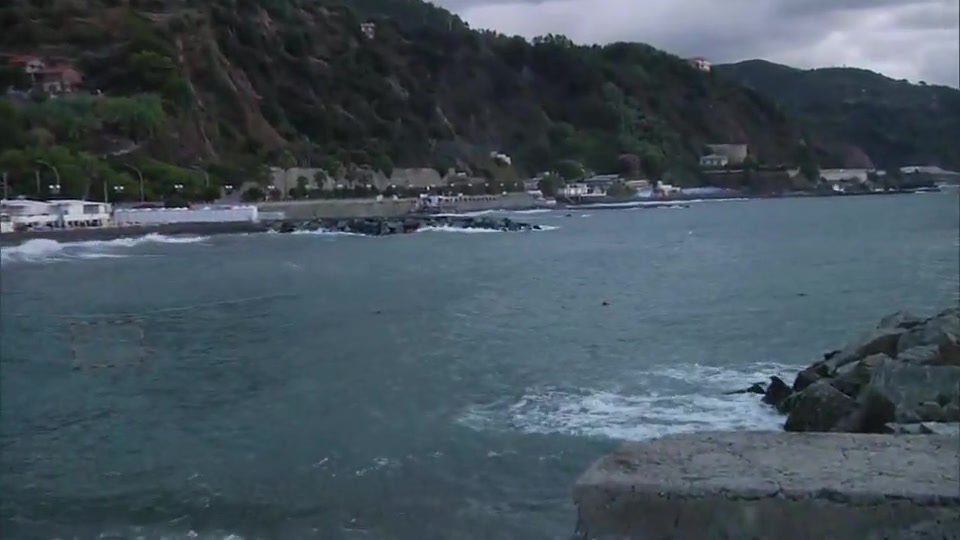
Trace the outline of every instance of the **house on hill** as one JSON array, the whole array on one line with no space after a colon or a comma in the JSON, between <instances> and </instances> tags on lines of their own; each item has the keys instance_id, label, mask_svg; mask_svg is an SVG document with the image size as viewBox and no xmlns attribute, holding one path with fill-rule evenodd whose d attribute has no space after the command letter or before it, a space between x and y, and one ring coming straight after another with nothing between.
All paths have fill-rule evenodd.
<instances>
[{"instance_id":1,"label":"house on hill","mask_svg":"<svg viewBox=\"0 0 960 540\"><path fill-rule=\"evenodd\" d=\"M70 93L79 89L84 81L83 75L72 63L65 61L49 61L35 55L10 55L6 59L9 64L21 66L30 79L33 88L40 89L49 94L54 95Z\"/></svg>"}]
</instances>

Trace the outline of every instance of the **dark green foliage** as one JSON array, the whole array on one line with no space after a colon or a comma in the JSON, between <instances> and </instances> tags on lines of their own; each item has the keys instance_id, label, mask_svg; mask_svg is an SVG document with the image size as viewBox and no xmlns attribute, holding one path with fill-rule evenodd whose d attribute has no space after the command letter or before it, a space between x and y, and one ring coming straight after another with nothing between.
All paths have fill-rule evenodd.
<instances>
[{"instance_id":1,"label":"dark green foliage","mask_svg":"<svg viewBox=\"0 0 960 540\"><path fill-rule=\"evenodd\" d=\"M824 157L822 166L843 167L848 160L843 151L846 145L852 145L864 151L878 168L925 164L934 164L960 170L960 90L943 86L917 85L901 80L894 80L870 71L852 68L832 68L801 70L764 61L755 60L736 64L715 66L716 75L753 87L760 93L781 101L791 114L810 130Z\"/></svg>"}]
</instances>

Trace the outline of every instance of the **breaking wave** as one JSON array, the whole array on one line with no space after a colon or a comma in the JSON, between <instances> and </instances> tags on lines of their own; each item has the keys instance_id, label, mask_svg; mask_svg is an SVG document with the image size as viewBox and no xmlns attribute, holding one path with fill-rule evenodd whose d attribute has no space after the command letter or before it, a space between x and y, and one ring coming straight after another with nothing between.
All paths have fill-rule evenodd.
<instances>
[{"instance_id":1,"label":"breaking wave","mask_svg":"<svg viewBox=\"0 0 960 540\"><path fill-rule=\"evenodd\" d=\"M170 236L153 233L144 236L98 241L61 242L50 239L32 239L16 246L5 246L0 249L0 264L17 263L37 263L73 260L86 260L112 258L123 258L129 256L118 251L147 244L193 244L203 242L209 238L204 236Z\"/></svg>"},{"instance_id":2,"label":"breaking wave","mask_svg":"<svg viewBox=\"0 0 960 540\"><path fill-rule=\"evenodd\" d=\"M649 391L627 391L617 388L588 388L573 386L539 386L527 388L521 397L471 407L458 419L462 424L475 429L512 430L543 434L553 433L624 440L643 440L671 434L716 430L755 430L774 431L782 429L783 418L770 408L761 403L758 394L725 395L725 392L745 387L783 369L764 369L772 366L759 366L746 370L693 366L650 370L630 375L644 382Z\"/></svg>"}]
</instances>

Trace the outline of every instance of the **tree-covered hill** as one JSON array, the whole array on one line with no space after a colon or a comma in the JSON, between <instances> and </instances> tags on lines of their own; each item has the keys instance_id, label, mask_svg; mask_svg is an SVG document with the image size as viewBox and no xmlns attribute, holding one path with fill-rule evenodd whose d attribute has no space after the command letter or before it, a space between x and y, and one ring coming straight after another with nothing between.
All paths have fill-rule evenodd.
<instances>
[{"instance_id":1,"label":"tree-covered hill","mask_svg":"<svg viewBox=\"0 0 960 540\"><path fill-rule=\"evenodd\" d=\"M197 181L220 183L263 175L261 164L322 166L333 174L360 165L387 171L398 166L475 167L495 151L509 154L519 174L532 174L572 158L601 173L616 170L620 154L637 154L647 175L659 177L670 169L674 180L698 183L696 161L707 143L748 143L756 159L769 164L796 163L802 153L802 132L774 102L738 84L697 71L681 59L643 44L619 43L603 46L579 46L558 35L530 41L472 29L444 9L416 0L10 0L0 8L0 52L60 57L77 65L95 99L73 108L83 109L81 128L64 121L62 107L32 95L35 103L25 106L10 101L0 112L11 127L0 139L0 150L20 151L0 163L20 186L32 181L36 157L64 160L73 155L89 164L65 168L77 171L96 169L90 163L103 161L97 180L113 174L117 183L133 181L129 165L148 164L158 194L182 183L200 190ZM65 189L88 191L89 178L78 172ZM373 38L366 37L360 27L366 21L376 24ZM133 150L105 159L112 145ZM3 84L19 77L6 67ZM127 108L106 104L125 99ZM87 98L59 97L51 102Z\"/></svg>"},{"instance_id":2,"label":"tree-covered hill","mask_svg":"<svg viewBox=\"0 0 960 540\"><path fill-rule=\"evenodd\" d=\"M887 168L911 165L938 165L949 169L960 170L960 90L950 87L895 80L868 70L852 68L829 68L803 70L760 60L753 60L734 64L715 66L714 71L719 76L752 88L764 95L782 102L794 118L815 134L823 151L825 165L862 165L864 154L876 167Z\"/></svg>"}]
</instances>

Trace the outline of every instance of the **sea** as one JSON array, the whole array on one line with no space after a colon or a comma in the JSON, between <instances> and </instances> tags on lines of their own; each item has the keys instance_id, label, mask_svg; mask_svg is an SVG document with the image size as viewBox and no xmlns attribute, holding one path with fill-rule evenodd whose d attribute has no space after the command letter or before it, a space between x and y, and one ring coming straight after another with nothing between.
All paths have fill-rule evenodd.
<instances>
[{"instance_id":1,"label":"sea","mask_svg":"<svg viewBox=\"0 0 960 540\"><path fill-rule=\"evenodd\" d=\"M960 204L955 194L931 193L897 196L691 202L688 207L533 211L500 214L544 226L542 231L500 232L433 229L407 235L376 238L327 233L168 237L155 235L102 242L61 243L38 239L0 249L0 535L5 539L520 539L569 539L577 522L571 492L576 479L593 461L622 444L678 433L718 430L780 430L784 421L749 394L727 395L776 374L790 380L798 369L870 329L883 316L900 308L927 315L960 302Z\"/></svg>"}]
</instances>

